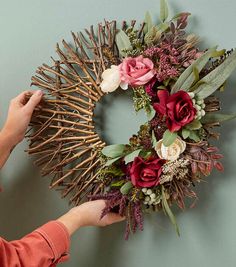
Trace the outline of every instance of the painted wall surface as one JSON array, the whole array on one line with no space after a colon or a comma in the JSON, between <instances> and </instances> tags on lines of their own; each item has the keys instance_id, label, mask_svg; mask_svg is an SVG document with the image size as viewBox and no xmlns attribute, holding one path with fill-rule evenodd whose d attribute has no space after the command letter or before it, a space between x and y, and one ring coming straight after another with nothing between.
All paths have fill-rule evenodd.
<instances>
[{"instance_id":1,"label":"painted wall surface","mask_svg":"<svg viewBox=\"0 0 236 267\"><path fill-rule=\"evenodd\" d=\"M225 155L224 161L225 167L224 175L213 172L207 181L198 187L199 199L195 209L189 209L184 212L177 212L177 218L181 231L181 238L177 237L167 218L161 214L156 214L146 219L144 232L131 237L127 243L123 239L124 224L108 227L104 229L87 228L79 230L72 238L70 261L61 265L65 267L116 267L120 266L125 267L158 266L165 267L232 267L236 266L236 187L235 168L236 146L236 123L225 123L225 128L220 129L222 137L218 146ZM30 79L37 67L44 62L50 64L50 56L54 54L55 44L63 38L71 40L70 31L77 31L106 19L142 19L146 10L150 10L153 15L157 15L159 11L159 0L140 1L134 0L102 0L98 1L90 0L83 1L79 0L0 0L0 125L2 126L7 113L8 103L15 95L30 87ZM23 142L14 151L1 173L1 182L4 188L4 192L0 194L0 235L10 240L19 238L49 220L56 218L68 210L67 200L61 200L59 193L48 190L48 178L41 178L38 169L33 166L32 161L24 151L27 147L27 143ZM231 48L235 46L236 40L235 23L236 0L169 0L172 14L182 11L190 11L193 15L189 29L202 36L204 46L213 46L217 44L221 47ZM137 119L132 111L132 101L128 98L122 96L110 104L105 112L106 135L110 142L126 142L129 136L136 131L142 117ZM225 111L236 111L236 72L233 73L222 100L222 104Z\"/></svg>"}]
</instances>

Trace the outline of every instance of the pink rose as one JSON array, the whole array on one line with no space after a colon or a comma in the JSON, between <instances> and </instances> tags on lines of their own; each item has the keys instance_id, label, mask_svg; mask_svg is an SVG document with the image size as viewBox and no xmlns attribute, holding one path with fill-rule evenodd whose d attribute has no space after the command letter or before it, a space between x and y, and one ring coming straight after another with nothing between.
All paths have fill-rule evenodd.
<instances>
[{"instance_id":1,"label":"pink rose","mask_svg":"<svg viewBox=\"0 0 236 267\"><path fill-rule=\"evenodd\" d=\"M140 55L141 56L139 56L135 58L129 57L124 59L122 63L119 66L121 80L123 84L134 86L138 86L143 85L147 83L152 79L155 74L154 65L152 61L151 60Z\"/></svg>"}]
</instances>

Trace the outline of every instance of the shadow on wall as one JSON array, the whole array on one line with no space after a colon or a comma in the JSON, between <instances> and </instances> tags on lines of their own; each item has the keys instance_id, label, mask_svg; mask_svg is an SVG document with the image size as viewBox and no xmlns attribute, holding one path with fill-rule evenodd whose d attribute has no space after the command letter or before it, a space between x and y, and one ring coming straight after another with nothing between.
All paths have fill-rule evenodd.
<instances>
[{"instance_id":1,"label":"shadow on wall","mask_svg":"<svg viewBox=\"0 0 236 267\"><path fill-rule=\"evenodd\" d=\"M48 186L49 182L46 181L47 178L41 178L30 160L26 165L21 168L11 179L11 183L3 191L0 196L0 210L2 210L1 214L5 214L0 219L0 223L1 235L9 240L19 238L33 230L39 226L61 215L64 211L68 210L68 204L64 201L60 199L60 193L53 191L49 191ZM58 201L60 201L60 206L58 205Z\"/></svg>"}]
</instances>

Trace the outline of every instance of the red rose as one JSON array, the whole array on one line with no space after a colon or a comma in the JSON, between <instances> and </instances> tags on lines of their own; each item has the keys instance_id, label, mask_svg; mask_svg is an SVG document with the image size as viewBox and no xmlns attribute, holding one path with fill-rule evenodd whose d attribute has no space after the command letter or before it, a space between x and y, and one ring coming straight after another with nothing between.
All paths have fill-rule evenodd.
<instances>
[{"instance_id":1,"label":"red rose","mask_svg":"<svg viewBox=\"0 0 236 267\"><path fill-rule=\"evenodd\" d=\"M167 90L159 90L157 94L157 95L159 99L159 103L154 103L153 107L156 111L164 116L166 116L168 129L172 132L178 131L179 130L184 126L189 123L193 121L196 114L196 110L194 106L191 98L188 93L182 90L178 91L178 92L171 95L169 93Z\"/></svg>"},{"instance_id":2,"label":"red rose","mask_svg":"<svg viewBox=\"0 0 236 267\"><path fill-rule=\"evenodd\" d=\"M140 157L136 157L133 162L131 167L130 170L131 181L134 186L139 187L148 187L146 188L152 187L158 185L160 181L160 177L162 170L162 166L165 162L166 161L158 158L150 158L146 160Z\"/></svg>"}]
</instances>

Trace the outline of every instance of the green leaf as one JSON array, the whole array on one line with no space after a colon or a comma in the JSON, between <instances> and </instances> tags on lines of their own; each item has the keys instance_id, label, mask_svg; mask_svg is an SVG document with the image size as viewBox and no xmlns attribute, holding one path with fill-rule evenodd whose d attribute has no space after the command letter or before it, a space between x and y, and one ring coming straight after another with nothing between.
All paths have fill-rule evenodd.
<instances>
[{"instance_id":1,"label":"green leaf","mask_svg":"<svg viewBox=\"0 0 236 267\"><path fill-rule=\"evenodd\" d=\"M201 128L202 126L201 122L199 120L195 120L193 121L187 125L186 126L187 129L192 130L197 130Z\"/></svg>"},{"instance_id":2,"label":"green leaf","mask_svg":"<svg viewBox=\"0 0 236 267\"><path fill-rule=\"evenodd\" d=\"M168 17L168 8L167 1L165 0L160 0L160 20L163 22L165 22Z\"/></svg>"},{"instance_id":3,"label":"green leaf","mask_svg":"<svg viewBox=\"0 0 236 267\"><path fill-rule=\"evenodd\" d=\"M162 32L164 32L167 28L168 30L169 24L167 23L161 23L158 25L153 25L146 34L144 40L146 45L152 45L158 42L161 36Z\"/></svg>"},{"instance_id":4,"label":"green leaf","mask_svg":"<svg viewBox=\"0 0 236 267\"><path fill-rule=\"evenodd\" d=\"M231 114L215 113L207 113L201 120L201 121L203 124L212 123L222 122L234 119L236 118L236 114Z\"/></svg>"},{"instance_id":5,"label":"green leaf","mask_svg":"<svg viewBox=\"0 0 236 267\"><path fill-rule=\"evenodd\" d=\"M199 72L197 67L195 66L193 66L194 81L193 83L195 84L195 83L199 81Z\"/></svg>"},{"instance_id":6,"label":"green leaf","mask_svg":"<svg viewBox=\"0 0 236 267\"><path fill-rule=\"evenodd\" d=\"M150 30L153 25L152 18L149 11L147 11L145 15L145 19L144 20L145 24L143 32L144 32L145 35L149 30L150 32Z\"/></svg>"},{"instance_id":7,"label":"green leaf","mask_svg":"<svg viewBox=\"0 0 236 267\"><path fill-rule=\"evenodd\" d=\"M169 27L169 23L165 23L167 22L163 23L161 21L161 23L157 25L157 27L159 30L159 31L163 32L167 30Z\"/></svg>"},{"instance_id":8,"label":"green leaf","mask_svg":"<svg viewBox=\"0 0 236 267\"><path fill-rule=\"evenodd\" d=\"M180 76L172 88L171 93L171 94L175 93L181 89L182 90L187 91L190 89L196 78L196 68L198 72L198 73L202 70L209 60L212 55L212 53L216 51L216 47L214 47L205 52L202 56L194 61ZM195 72L194 74L194 70L195 68Z\"/></svg>"},{"instance_id":9,"label":"green leaf","mask_svg":"<svg viewBox=\"0 0 236 267\"><path fill-rule=\"evenodd\" d=\"M126 164L130 163L130 162L134 161L135 157L138 157L141 151L141 149L137 149L139 150L136 150L132 152L124 157L125 163Z\"/></svg>"},{"instance_id":10,"label":"green leaf","mask_svg":"<svg viewBox=\"0 0 236 267\"><path fill-rule=\"evenodd\" d=\"M127 182L120 188L120 192L124 195L128 194L133 187L133 184L129 181Z\"/></svg>"},{"instance_id":11,"label":"green leaf","mask_svg":"<svg viewBox=\"0 0 236 267\"><path fill-rule=\"evenodd\" d=\"M101 152L102 152L103 156L104 154L105 156L113 159L121 156L124 155L124 151L126 146L123 144L117 144L113 145L110 145L103 148Z\"/></svg>"},{"instance_id":12,"label":"green leaf","mask_svg":"<svg viewBox=\"0 0 236 267\"><path fill-rule=\"evenodd\" d=\"M154 131L152 131L152 142L154 149L156 147L157 141Z\"/></svg>"},{"instance_id":13,"label":"green leaf","mask_svg":"<svg viewBox=\"0 0 236 267\"><path fill-rule=\"evenodd\" d=\"M145 44L150 45L157 42L160 39L162 31L155 25L153 25L150 30L146 33L144 40Z\"/></svg>"},{"instance_id":14,"label":"green leaf","mask_svg":"<svg viewBox=\"0 0 236 267\"><path fill-rule=\"evenodd\" d=\"M113 187L121 187L125 182L125 180L121 180L119 181L114 182L110 185Z\"/></svg>"},{"instance_id":15,"label":"green leaf","mask_svg":"<svg viewBox=\"0 0 236 267\"><path fill-rule=\"evenodd\" d=\"M189 138L196 142L199 142L200 141L200 137L198 135L196 131L190 131L190 133Z\"/></svg>"},{"instance_id":16,"label":"green leaf","mask_svg":"<svg viewBox=\"0 0 236 267\"><path fill-rule=\"evenodd\" d=\"M190 130L183 128L182 131L182 136L185 140L186 139L188 138L190 134Z\"/></svg>"},{"instance_id":17,"label":"green leaf","mask_svg":"<svg viewBox=\"0 0 236 267\"><path fill-rule=\"evenodd\" d=\"M146 113L149 121L153 119L156 114L156 112L154 108L152 108L154 107L150 105L148 108L150 110L147 112Z\"/></svg>"},{"instance_id":18,"label":"green leaf","mask_svg":"<svg viewBox=\"0 0 236 267\"><path fill-rule=\"evenodd\" d=\"M107 161L104 166L108 167L109 166L113 164L115 162L121 158L121 156L111 159L107 160Z\"/></svg>"},{"instance_id":19,"label":"green leaf","mask_svg":"<svg viewBox=\"0 0 236 267\"><path fill-rule=\"evenodd\" d=\"M162 188L162 202L164 210L168 216L169 216L170 220L174 226L176 231L177 235L180 236L179 228L177 224L176 219L169 206L165 195L165 190L163 185Z\"/></svg>"},{"instance_id":20,"label":"green leaf","mask_svg":"<svg viewBox=\"0 0 236 267\"><path fill-rule=\"evenodd\" d=\"M150 151L146 151L142 150L140 153L140 156L145 159L149 158L152 154L152 152Z\"/></svg>"},{"instance_id":21,"label":"green leaf","mask_svg":"<svg viewBox=\"0 0 236 267\"><path fill-rule=\"evenodd\" d=\"M174 142L178 135L177 136L177 132L171 132L168 130L167 129L164 133L163 138L163 144L167 147L169 146Z\"/></svg>"},{"instance_id":22,"label":"green leaf","mask_svg":"<svg viewBox=\"0 0 236 267\"><path fill-rule=\"evenodd\" d=\"M215 57L220 57L224 55L226 51L225 49L221 49L223 50L216 51L212 53L212 57L217 58Z\"/></svg>"},{"instance_id":23,"label":"green leaf","mask_svg":"<svg viewBox=\"0 0 236 267\"><path fill-rule=\"evenodd\" d=\"M126 56L126 53L122 50L131 50L132 48L132 46L129 38L126 33L122 30L118 30L120 31L116 34L116 42L119 52L122 56Z\"/></svg>"},{"instance_id":24,"label":"green leaf","mask_svg":"<svg viewBox=\"0 0 236 267\"><path fill-rule=\"evenodd\" d=\"M220 88L220 92L224 92L225 91L226 83L227 83L226 80Z\"/></svg>"},{"instance_id":25,"label":"green leaf","mask_svg":"<svg viewBox=\"0 0 236 267\"><path fill-rule=\"evenodd\" d=\"M234 70L236 67L236 50L234 50L225 60L225 61L207 75L203 78L204 79L199 80L205 82L205 84L201 84L195 91L195 92L200 99L204 99L212 94L223 85L230 75Z\"/></svg>"},{"instance_id":26,"label":"green leaf","mask_svg":"<svg viewBox=\"0 0 236 267\"><path fill-rule=\"evenodd\" d=\"M114 177L120 177L124 176L124 172L119 168L115 166L112 166L112 167L101 169L100 168L99 172L104 175L108 174L113 176Z\"/></svg>"}]
</instances>

